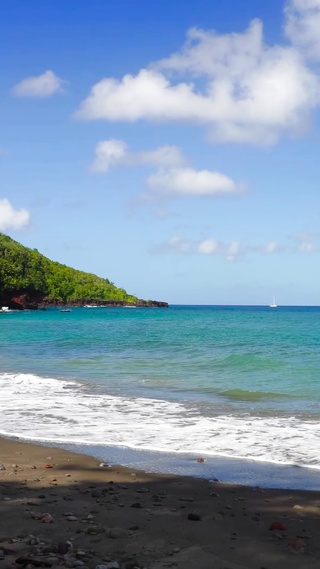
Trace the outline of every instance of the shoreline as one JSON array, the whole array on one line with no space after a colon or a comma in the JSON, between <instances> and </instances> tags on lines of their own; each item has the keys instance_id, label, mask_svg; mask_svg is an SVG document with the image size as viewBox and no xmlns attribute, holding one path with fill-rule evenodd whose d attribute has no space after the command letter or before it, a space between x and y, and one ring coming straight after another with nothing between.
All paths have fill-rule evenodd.
<instances>
[{"instance_id":1,"label":"shoreline","mask_svg":"<svg viewBox=\"0 0 320 569\"><path fill-rule=\"evenodd\" d=\"M316 569L320 562L319 520L320 516L320 493L310 491L265 489L229 484L184 476L150 473L115 465L100 467L100 461L90 456L72 453L68 450L0 437L0 548L4 558L1 562L2 569L18 568L15 559L22 555L29 558L29 566L58 567L81 567L93 569L102 564L121 569L145 568L160 569L167 567L198 569L227 567L231 569L281 569L285 563L293 569ZM30 564L30 559L37 561Z\"/></svg>"},{"instance_id":2,"label":"shoreline","mask_svg":"<svg viewBox=\"0 0 320 569\"><path fill-rule=\"evenodd\" d=\"M96 444L59 442L25 438L18 435L9 435L0 433L0 441L4 439L43 447L68 451L75 454L83 455L102 462L107 462L114 467L119 466L136 470L152 475L168 475L206 480L219 479L223 484L238 485L246 487L259 487L265 489L315 491L320 491L320 474L319 469L305 466L273 463L242 458L233 458L219 455L209 456L205 454L165 452Z\"/></svg>"}]
</instances>

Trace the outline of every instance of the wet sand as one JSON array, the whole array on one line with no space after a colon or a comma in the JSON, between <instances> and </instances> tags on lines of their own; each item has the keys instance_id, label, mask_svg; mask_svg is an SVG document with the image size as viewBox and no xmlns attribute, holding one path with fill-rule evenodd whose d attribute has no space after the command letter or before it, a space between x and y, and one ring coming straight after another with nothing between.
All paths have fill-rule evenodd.
<instances>
[{"instance_id":1,"label":"wet sand","mask_svg":"<svg viewBox=\"0 0 320 569\"><path fill-rule=\"evenodd\" d=\"M294 569L320 569L320 492L263 489L223 484L219 482L170 475L150 474L118 466L103 465L96 459L62 450L12 440L0 439L0 569L24 567L80 567L84 569L131 569L137 568L158 569L276 569L286 567Z\"/></svg>"}]
</instances>

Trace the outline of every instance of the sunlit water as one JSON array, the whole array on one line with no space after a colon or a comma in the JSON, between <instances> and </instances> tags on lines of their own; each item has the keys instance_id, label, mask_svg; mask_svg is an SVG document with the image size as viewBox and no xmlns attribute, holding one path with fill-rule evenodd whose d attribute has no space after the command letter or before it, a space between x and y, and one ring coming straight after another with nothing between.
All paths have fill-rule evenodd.
<instances>
[{"instance_id":1,"label":"sunlit water","mask_svg":"<svg viewBox=\"0 0 320 569\"><path fill-rule=\"evenodd\" d=\"M214 465L221 464L219 457L244 459L263 464L265 473L272 465L294 465L304 467L300 478L314 477L307 486L317 486L315 480L320 474L320 439L319 430L320 408L320 308L216 307L172 307L167 309L81 308L65 314L56 309L39 312L0 314L0 433L65 445L77 445L101 457L105 455L138 466L141 453L152 458L153 469L169 469L184 473L209 475ZM207 458L205 467L194 466L196 457ZM237 477L234 473L228 479L245 482L249 475ZM161 462L166 457L167 465Z\"/></svg>"}]
</instances>

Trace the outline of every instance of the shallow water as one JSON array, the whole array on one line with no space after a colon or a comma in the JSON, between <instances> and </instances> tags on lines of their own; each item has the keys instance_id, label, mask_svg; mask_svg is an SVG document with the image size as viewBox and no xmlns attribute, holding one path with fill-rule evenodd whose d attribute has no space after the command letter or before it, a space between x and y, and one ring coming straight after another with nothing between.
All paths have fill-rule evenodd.
<instances>
[{"instance_id":1,"label":"shallow water","mask_svg":"<svg viewBox=\"0 0 320 569\"><path fill-rule=\"evenodd\" d=\"M200 455L207 458L206 466L219 457L246 459L256 464L295 465L320 470L320 437L318 428L320 416L320 307L280 307L274 310L264 307L173 307L166 309L74 309L68 314L55 309L39 312L0 314L0 433L65 444L78 444L97 449L102 457L104 447L124 460L143 452L152 457L157 456L160 470L161 457L166 456L172 471L175 461L180 473L186 473L193 458ZM298 477L306 477L306 468L299 469Z\"/></svg>"}]
</instances>

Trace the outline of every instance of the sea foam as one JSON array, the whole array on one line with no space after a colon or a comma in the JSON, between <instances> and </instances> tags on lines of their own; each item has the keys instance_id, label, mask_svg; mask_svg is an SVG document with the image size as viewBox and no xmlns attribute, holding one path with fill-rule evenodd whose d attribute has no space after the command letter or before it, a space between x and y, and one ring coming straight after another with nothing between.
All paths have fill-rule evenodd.
<instances>
[{"instance_id":1,"label":"sea foam","mask_svg":"<svg viewBox=\"0 0 320 569\"><path fill-rule=\"evenodd\" d=\"M0 432L5 435L40 441L70 444L80 443L90 445L100 445L176 453L190 453L196 456L219 456L248 459L279 464L290 464L320 469L320 439L318 422L314 420L304 420L294 417L264 417L238 413L233 415L219 414L218 410L211 416L205 416L198 405L187 402L178 402L155 398L115 396L99 391L92 386L78 382L26 374L1 373L0 378Z\"/></svg>"}]
</instances>

